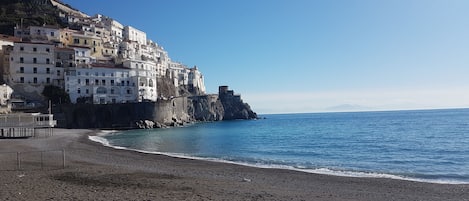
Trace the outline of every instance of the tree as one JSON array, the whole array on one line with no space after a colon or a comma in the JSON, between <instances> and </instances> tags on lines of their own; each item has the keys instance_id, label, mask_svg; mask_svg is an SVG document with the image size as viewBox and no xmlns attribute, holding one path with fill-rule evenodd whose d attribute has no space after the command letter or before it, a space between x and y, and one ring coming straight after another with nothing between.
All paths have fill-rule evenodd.
<instances>
[{"instance_id":1,"label":"tree","mask_svg":"<svg viewBox=\"0 0 469 201\"><path fill-rule=\"evenodd\" d=\"M42 94L54 104L64 103L68 103L72 102L70 100L69 94L64 91L65 90L61 88L56 86L50 85L46 85L48 86L45 86L43 91Z\"/></svg>"}]
</instances>

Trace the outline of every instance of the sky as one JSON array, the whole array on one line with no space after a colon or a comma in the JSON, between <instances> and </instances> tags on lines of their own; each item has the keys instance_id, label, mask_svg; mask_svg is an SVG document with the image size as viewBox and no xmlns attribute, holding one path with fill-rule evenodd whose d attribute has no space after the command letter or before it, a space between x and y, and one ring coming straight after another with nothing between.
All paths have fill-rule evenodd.
<instances>
[{"instance_id":1,"label":"sky","mask_svg":"<svg viewBox=\"0 0 469 201\"><path fill-rule=\"evenodd\" d=\"M204 73L206 88L209 93L217 93L218 85L228 85L248 103L254 111L260 114L350 111L427 109L446 108L469 108L469 0L398 0L388 1L366 0L166 0L142 0L136 1L114 0L62 0L73 7L91 15L99 13L111 17L123 24L132 26L147 33L147 37L165 48L172 60L181 62L191 67L195 65Z\"/></svg>"}]
</instances>

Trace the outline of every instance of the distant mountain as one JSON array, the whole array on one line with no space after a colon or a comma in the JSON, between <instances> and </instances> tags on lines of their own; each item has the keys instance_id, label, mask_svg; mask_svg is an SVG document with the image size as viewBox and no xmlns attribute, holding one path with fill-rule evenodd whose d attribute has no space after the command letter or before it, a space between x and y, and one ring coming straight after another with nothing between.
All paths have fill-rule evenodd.
<instances>
[{"instance_id":1,"label":"distant mountain","mask_svg":"<svg viewBox=\"0 0 469 201\"><path fill-rule=\"evenodd\" d=\"M45 24L48 25L56 25L61 27L65 27L66 23L62 22L59 16L59 9L53 6L50 0L0 0L0 34L14 35L14 28L17 24L20 25L21 23L25 26L41 26Z\"/></svg>"}]
</instances>

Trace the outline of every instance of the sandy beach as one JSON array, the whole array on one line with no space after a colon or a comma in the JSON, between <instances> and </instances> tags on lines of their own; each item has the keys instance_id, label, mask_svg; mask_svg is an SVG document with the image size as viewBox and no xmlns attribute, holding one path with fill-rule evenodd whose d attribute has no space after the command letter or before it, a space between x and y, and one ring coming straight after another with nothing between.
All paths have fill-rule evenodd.
<instances>
[{"instance_id":1,"label":"sandy beach","mask_svg":"<svg viewBox=\"0 0 469 201\"><path fill-rule=\"evenodd\" d=\"M255 168L232 164L175 158L162 155L140 153L132 151L113 149L88 140L88 135L94 135L97 131L80 130L54 129L54 135L50 137L41 137L26 139L0 139L0 159L4 166L0 165L0 200L320 200L366 200L421 200L430 201L451 200L458 201L469 200L469 185L436 184L377 178L354 178L306 173L288 170ZM45 150L65 150L65 168L61 167L61 156L60 152L49 159L55 165L45 164L45 168L38 164L24 164L22 170L15 170L15 157L7 158L5 153L25 152L33 153Z\"/></svg>"}]
</instances>

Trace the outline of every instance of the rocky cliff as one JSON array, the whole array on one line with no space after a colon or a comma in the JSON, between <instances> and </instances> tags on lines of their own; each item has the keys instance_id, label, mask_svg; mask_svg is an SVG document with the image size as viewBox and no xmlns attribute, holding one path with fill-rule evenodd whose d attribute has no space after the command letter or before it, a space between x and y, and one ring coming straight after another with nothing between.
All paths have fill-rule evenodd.
<instances>
[{"instance_id":1,"label":"rocky cliff","mask_svg":"<svg viewBox=\"0 0 469 201\"><path fill-rule=\"evenodd\" d=\"M245 103L241 100L239 95L234 95L221 93L219 94L171 98L154 102L125 103L115 104L103 104L99 105L93 104L65 104L55 107L53 111L58 122L58 127L73 128L97 128L120 129L149 128L156 128L172 126L180 126L188 123L240 119L253 119L258 117L250 108L249 105Z\"/></svg>"}]
</instances>

